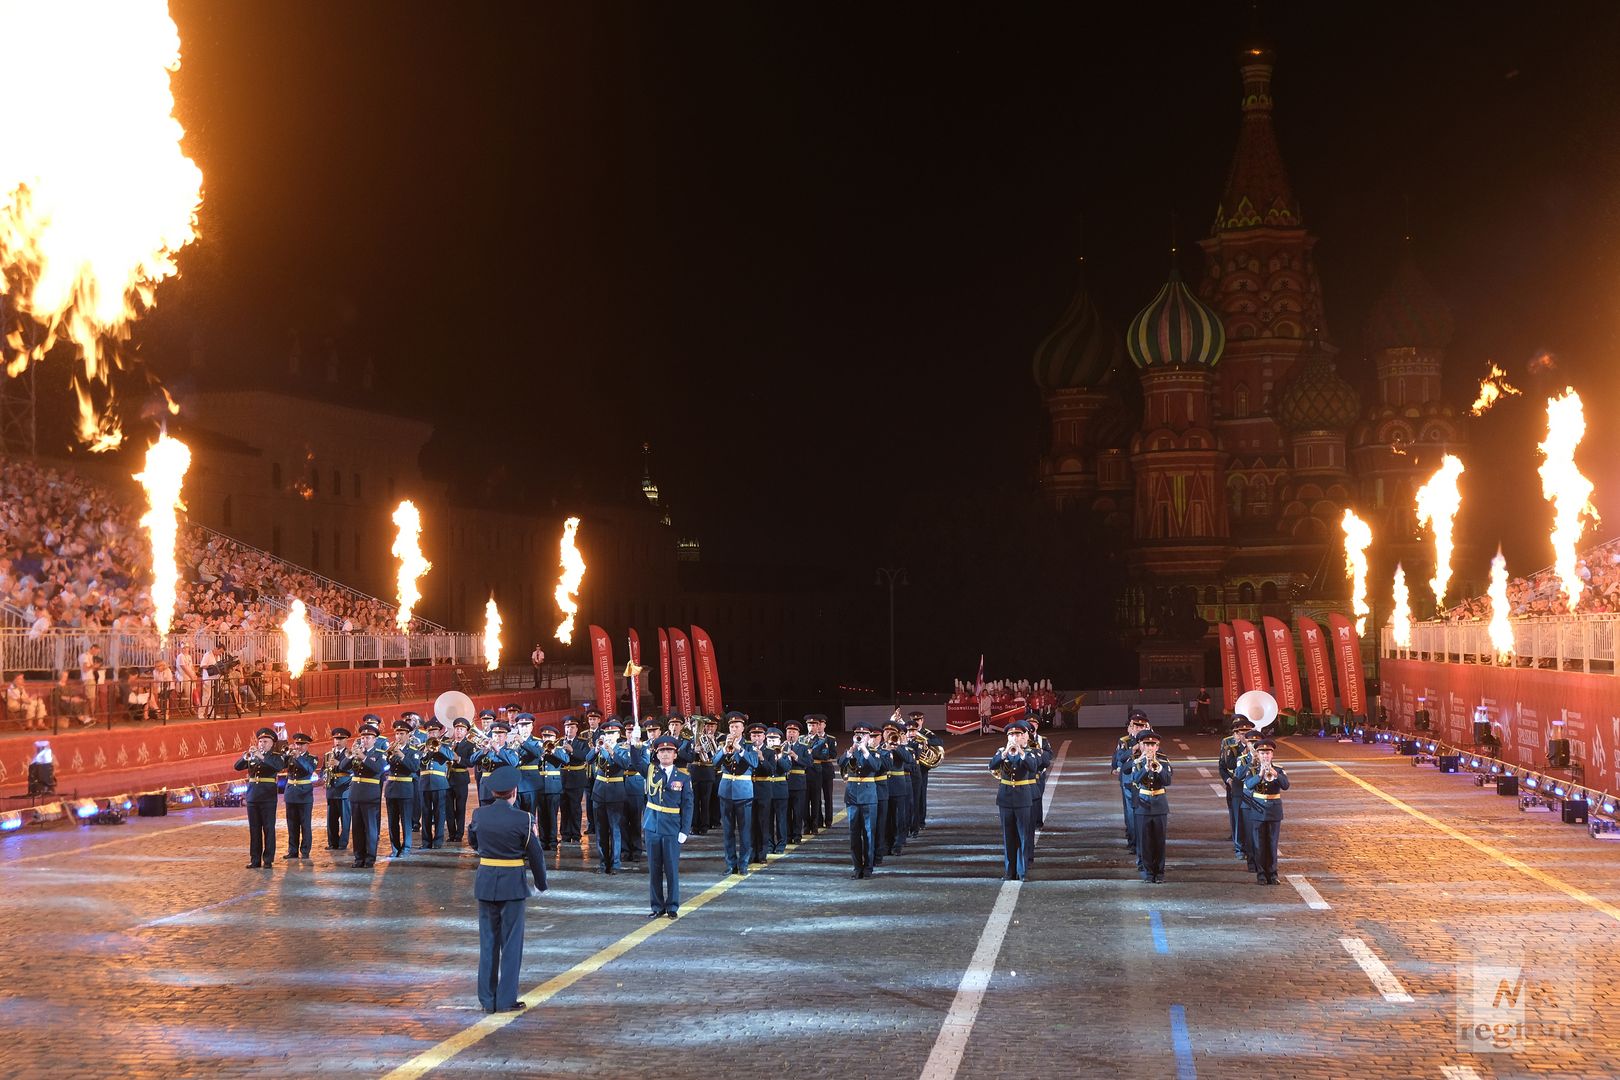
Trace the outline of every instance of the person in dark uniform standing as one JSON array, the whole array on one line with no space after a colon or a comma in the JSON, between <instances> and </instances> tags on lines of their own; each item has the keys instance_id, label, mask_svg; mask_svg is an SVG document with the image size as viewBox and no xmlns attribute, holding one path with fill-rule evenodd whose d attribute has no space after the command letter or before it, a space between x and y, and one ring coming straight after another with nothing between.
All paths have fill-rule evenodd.
<instances>
[{"instance_id":1,"label":"person in dark uniform standing","mask_svg":"<svg viewBox=\"0 0 1620 1080\"><path fill-rule=\"evenodd\" d=\"M661 736L650 743L658 759L647 771L647 790L642 831L648 856L650 917L677 918L680 901L679 861L680 846L686 842L693 818L694 796L689 774L679 769L677 763L680 741L670 736Z\"/></svg>"},{"instance_id":2,"label":"person in dark uniform standing","mask_svg":"<svg viewBox=\"0 0 1620 1080\"><path fill-rule=\"evenodd\" d=\"M753 771L753 801L751 811L752 833L750 843L750 865L766 863L771 849L771 831L773 815L771 800L772 778L776 775L775 752L767 749L767 729L763 723L751 723L748 729L750 743L758 759Z\"/></svg>"},{"instance_id":3,"label":"person in dark uniform standing","mask_svg":"<svg viewBox=\"0 0 1620 1080\"><path fill-rule=\"evenodd\" d=\"M511 729L507 722L496 720L489 727L489 741L483 750L477 752L472 759L473 764L479 771L479 789L480 805L488 805L495 800L494 790L490 785L490 779L494 772L508 764L517 771L519 757L518 750L506 744Z\"/></svg>"},{"instance_id":4,"label":"person in dark uniform standing","mask_svg":"<svg viewBox=\"0 0 1620 1080\"><path fill-rule=\"evenodd\" d=\"M256 732L255 745L240 757L233 768L246 773L247 790L244 799L250 831L250 861L245 868L272 868L276 852L276 810L278 798L277 777L286 767L284 756L273 752L278 738L272 728L264 727Z\"/></svg>"},{"instance_id":5,"label":"person in dark uniform standing","mask_svg":"<svg viewBox=\"0 0 1620 1080\"><path fill-rule=\"evenodd\" d=\"M753 856L752 812L754 796L754 772L760 762L759 752L744 736L745 719L741 713L733 711L726 714L729 732L721 747L717 762L720 817L728 874L745 874Z\"/></svg>"},{"instance_id":6,"label":"person in dark uniform standing","mask_svg":"<svg viewBox=\"0 0 1620 1080\"><path fill-rule=\"evenodd\" d=\"M1222 740L1218 754L1218 769L1224 786L1229 816L1231 838L1235 854L1241 857L1243 853L1239 809L1241 793L1233 779L1237 763L1245 745L1244 732L1252 727L1246 717L1239 716L1232 722L1232 733Z\"/></svg>"},{"instance_id":7,"label":"person in dark uniform standing","mask_svg":"<svg viewBox=\"0 0 1620 1080\"><path fill-rule=\"evenodd\" d=\"M632 770L646 765L645 755L640 755L639 764L631 747L618 744L622 726L616 718L603 723L598 734L600 745L593 748L586 757L592 765L593 783L591 802L591 815L597 826L595 837L600 853L600 873L615 874L622 868L621 845L623 841L622 821L625 802L625 774Z\"/></svg>"},{"instance_id":8,"label":"person in dark uniform standing","mask_svg":"<svg viewBox=\"0 0 1620 1080\"><path fill-rule=\"evenodd\" d=\"M516 806L521 810L532 815L536 813L537 799L541 784L540 779L541 760L544 755L540 742L533 735L534 716L525 712L518 712L508 721L515 726L509 743L518 753L520 780Z\"/></svg>"},{"instance_id":9,"label":"person in dark uniform standing","mask_svg":"<svg viewBox=\"0 0 1620 1080\"><path fill-rule=\"evenodd\" d=\"M285 807L288 835L287 859L309 860L312 843L312 816L314 801L314 786L321 763L307 750L313 739L306 733L295 733L290 740L290 752L286 759L287 783L285 794Z\"/></svg>"},{"instance_id":10,"label":"person in dark uniform standing","mask_svg":"<svg viewBox=\"0 0 1620 1080\"><path fill-rule=\"evenodd\" d=\"M935 766L926 765L919 757L917 771L914 781L915 796L912 835L916 836L927 827L927 792L930 773ZM914 711L909 716L908 731L914 731L923 743L939 751L939 761L943 760L944 742L941 736L924 726L924 714L920 711Z\"/></svg>"},{"instance_id":11,"label":"person in dark uniform standing","mask_svg":"<svg viewBox=\"0 0 1620 1080\"><path fill-rule=\"evenodd\" d=\"M1135 812L1142 880L1156 883L1164 880L1168 811L1168 788L1172 780L1171 764L1158 756L1160 741L1156 733L1148 731L1138 741L1143 753L1129 767L1129 774L1136 798Z\"/></svg>"},{"instance_id":12,"label":"person in dark uniform standing","mask_svg":"<svg viewBox=\"0 0 1620 1080\"><path fill-rule=\"evenodd\" d=\"M419 753L421 767L418 784L422 797L422 822L421 847L425 850L443 849L445 840L447 809L447 797L450 789L449 768L457 759L454 748L443 740L443 724L436 718L429 718L422 727L427 737Z\"/></svg>"},{"instance_id":13,"label":"person in dark uniform standing","mask_svg":"<svg viewBox=\"0 0 1620 1080\"><path fill-rule=\"evenodd\" d=\"M839 751L836 740L826 733L827 717L822 714L809 714L804 717L811 736L811 759L816 771L806 775L809 780L808 795L811 806L812 832L831 828L834 816L833 800L834 778L838 770Z\"/></svg>"},{"instance_id":14,"label":"person in dark uniform standing","mask_svg":"<svg viewBox=\"0 0 1620 1080\"><path fill-rule=\"evenodd\" d=\"M1028 746L1029 728L1024 721L1014 721L1006 727L1007 743L990 758L989 769L998 782L997 803L1002 829L1004 848L1004 880L1026 880L1029 871L1030 855L1029 847L1033 832L1030 813L1042 764L1042 755Z\"/></svg>"},{"instance_id":15,"label":"person in dark uniform standing","mask_svg":"<svg viewBox=\"0 0 1620 1080\"><path fill-rule=\"evenodd\" d=\"M1255 813L1257 801L1250 796L1246 786L1247 779L1257 768L1258 764L1253 747L1261 737L1262 733L1251 725L1244 732L1239 752L1232 773L1232 785L1236 793L1239 828L1239 844L1250 873L1260 873L1255 846Z\"/></svg>"},{"instance_id":16,"label":"person in dark uniform standing","mask_svg":"<svg viewBox=\"0 0 1620 1080\"><path fill-rule=\"evenodd\" d=\"M1030 748L1038 752L1042 758L1041 772L1033 794L1030 814L1031 824L1031 835L1044 827L1045 791L1048 772L1053 756L1050 742L1039 733L1039 716L1034 708L1026 708L1025 722L1028 728ZM1031 858L1033 854L1033 842L1031 842Z\"/></svg>"},{"instance_id":17,"label":"person in dark uniform standing","mask_svg":"<svg viewBox=\"0 0 1620 1080\"><path fill-rule=\"evenodd\" d=\"M399 728L397 723L393 726L396 733L395 748L407 742L416 755L419 763L425 740L421 727L422 720L421 715L413 710L407 710L401 714L400 720L409 725L403 742L398 738ZM423 785L419 780L411 785L411 823L414 834L420 837L424 832L423 822L424 800Z\"/></svg>"},{"instance_id":18,"label":"person in dark uniform standing","mask_svg":"<svg viewBox=\"0 0 1620 1080\"><path fill-rule=\"evenodd\" d=\"M589 785L589 766L586 760L592 744L579 737L580 726L576 717L569 715L562 720L563 739L558 748L568 756L568 763L563 766L561 806L560 842L581 842L582 801Z\"/></svg>"},{"instance_id":19,"label":"person in dark uniform standing","mask_svg":"<svg viewBox=\"0 0 1620 1080\"><path fill-rule=\"evenodd\" d=\"M526 901L529 896L547 888L543 856L531 816L513 806L519 781L518 771L513 765L496 768L489 778L496 800L475 810L467 834L470 847L479 854L479 863L474 882L474 894L479 906L480 953L477 990L479 1002L486 1012L513 1011L527 1007L518 997L521 970ZM532 879L532 890L525 878L525 870Z\"/></svg>"},{"instance_id":20,"label":"person in dark uniform standing","mask_svg":"<svg viewBox=\"0 0 1620 1080\"><path fill-rule=\"evenodd\" d=\"M873 866L878 867L883 866L884 858L891 845L891 839L888 834L889 773L893 759L883 745L883 728L873 732L876 737L869 742L868 750L879 759L881 770L875 777L874 785L877 801L873 824L874 851Z\"/></svg>"},{"instance_id":21,"label":"person in dark uniform standing","mask_svg":"<svg viewBox=\"0 0 1620 1080\"><path fill-rule=\"evenodd\" d=\"M338 766L338 762L345 752L352 734L347 728L334 727L331 732L334 746L323 758L322 771L327 807L328 850L343 850L348 846L351 821L351 811L348 796L350 781L349 774Z\"/></svg>"},{"instance_id":22,"label":"person in dark uniform standing","mask_svg":"<svg viewBox=\"0 0 1620 1080\"><path fill-rule=\"evenodd\" d=\"M852 746L838 758L836 765L845 782L844 799L850 832L851 855L854 867L852 877L857 879L870 878L874 873L876 845L875 820L878 808L876 792L878 774L887 770L885 764L869 744L873 729L865 721L857 721L852 729Z\"/></svg>"},{"instance_id":23,"label":"person in dark uniform standing","mask_svg":"<svg viewBox=\"0 0 1620 1080\"><path fill-rule=\"evenodd\" d=\"M887 818L884 831L889 845L883 854L895 856L903 854L905 842L910 834L910 814L914 801L910 780L916 759L906 745L904 726L898 719L892 719L885 724L885 749L891 758L888 776L889 799L887 806Z\"/></svg>"},{"instance_id":24,"label":"person in dark uniform standing","mask_svg":"<svg viewBox=\"0 0 1620 1080\"><path fill-rule=\"evenodd\" d=\"M783 732L773 726L766 729L766 753L770 755L770 760L773 770L768 779L770 795L770 805L768 827L766 831L770 850L774 854L784 854L789 834L788 781L794 759L786 746Z\"/></svg>"},{"instance_id":25,"label":"person in dark uniform standing","mask_svg":"<svg viewBox=\"0 0 1620 1080\"><path fill-rule=\"evenodd\" d=\"M785 737L781 752L789 758L786 784L787 796L787 843L796 844L803 842L806 825L809 760L809 748L800 742L802 727L799 722L790 720L785 724Z\"/></svg>"},{"instance_id":26,"label":"person in dark uniform standing","mask_svg":"<svg viewBox=\"0 0 1620 1080\"><path fill-rule=\"evenodd\" d=\"M644 845L641 834L641 825L644 814L646 798L646 769L649 763L647 744L653 737L661 737L663 728L661 717L650 716L638 727L633 721L626 729L626 739L641 741L630 743L638 749L642 759L640 767L627 771L625 779L625 799L623 829L624 843L624 856L626 861L639 862L644 854Z\"/></svg>"},{"instance_id":27,"label":"person in dark uniform standing","mask_svg":"<svg viewBox=\"0 0 1620 1080\"><path fill-rule=\"evenodd\" d=\"M447 768L449 784L446 794L446 821L448 840L457 843L462 842L464 836L473 756L477 751L477 744L469 737L470 721L459 717L452 720L452 739L450 746L453 757Z\"/></svg>"},{"instance_id":28,"label":"person in dark uniform standing","mask_svg":"<svg viewBox=\"0 0 1620 1080\"><path fill-rule=\"evenodd\" d=\"M1141 734L1149 728L1145 714L1133 709L1129 716L1126 734L1119 737L1113 752L1111 763L1111 774L1118 778L1121 793L1125 836L1129 852L1134 855L1138 852L1134 813L1134 795L1131 789L1127 771L1137 755L1137 743Z\"/></svg>"},{"instance_id":29,"label":"person in dark uniform standing","mask_svg":"<svg viewBox=\"0 0 1620 1080\"><path fill-rule=\"evenodd\" d=\"M388 754L389 773L383 789L383 796L386 801L392 858L401 858L409 854L412 837L412 821L415 808L420 768L420 760L411 736L412 728L409 720L402 718L393 724L395 737Z\"/></svg>"},{"instance_id":30,"label":"person in dark uniform standing","mask_svg":"<svg viewBox=\"0 0 1620 1080\"><path fill-rule=\"evenodd\" d=\"M359 727L354 746L340 763L350 776L350 801L352 813L354 868L365 868L374 866L378 850L383 779L387 776L387 757L376 747L377 725L367 722Z\"/></svg>"},{"instance_id":31,"label":"person in dark uniform standing","mask_svg":"<svg viewBox=\"0 0 1620 1080\"><path fill-rule=\"evenodd\" d=\"M539 737L543 752L540 768L541 787L537 795L542 847L546 851L554 850L558 843L558 822L564 783L564 769L570 761L567 751L560 742L558 729L554 725L546 724L539 729Z\"/></svg>"},{"instance_id":32,"label":"person in dark uniform standing","mask_svg":"<svg viewBox=\"0 0 1620 1080\"><path fill-rule=\"evenodd\" d=\"M1290 782L1285 772L1274 764L1275 742L1263 739L1255 744L1256 767L1244 780L1245 791L1255 803L1255 843L1257 883L1278 885L1277 865L1280 828L1283 818L1283 792L1289 789Z\"/></svg>"},{"instance_id":33,"label":"person in dark uniform standing","mask_svg":"<svg viewBox=\"0 0 1620 1080\"><path fill-rule=\"evenodd\" d=\"M694 799L693 835L706 835L718 822L718 806L715 789L717 780L714 760L718 752L719 741L715 733L715 722L708 718L696 717L693 721L693 738L687 746L688 770L692 780ZM676 718L672 718L672 728Z\"/></svg>"}]
</instances>

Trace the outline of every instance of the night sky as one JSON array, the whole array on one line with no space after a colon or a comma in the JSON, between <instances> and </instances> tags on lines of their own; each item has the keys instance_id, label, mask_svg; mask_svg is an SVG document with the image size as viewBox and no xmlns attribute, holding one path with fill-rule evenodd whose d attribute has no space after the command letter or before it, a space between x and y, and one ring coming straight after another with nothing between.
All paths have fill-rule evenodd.
<instances>
[{"instance_id":1,"label":"night sky","mask_svg":"<svg viewBox=\"0 0 1620 1080\"><path fill-rule=\"evenodd\" d=\"M637 473L644 440L682 531L701 535L707 559L817 563L869 576L876 562L919 560L944 528L981 529L1031 491L1043 419L1029 372L1031 350L1064 310L1080 253L1105 310L1122 325L1164 280L1173 235L1193 276L1240 124L1235 50L1251 28L1248 5L478 4L172 1L184 45L178 109L207 182L201 241L147 333L147 355L172 366L181 341L197 334L216 366L263 364L296 327L307 341L334 337L349 362L375 357L384 403L440 425L427 463L438 476L502 480L540 497L592 492ZM1459 404L1492 357L1529 391L1526 361L1550 349L1597 419L1584 459L1603 508L1620 521L1613 427L1620 323L1620 7L1607 3L1441 5L1327 3L1262 6L1261 27L1275 49L1278 136L1316 248L1341 369L1356 382L1371 374L1359 330L1409 227L1421 264L1458 315L1448 374ZM1479 543L1505 536L1516 573L1550 562L1534 465L1540 398L1525 397L1470 425L1469 478L1524 498L1464 501L1465 528Z\"/></svg>"}]
</instances>

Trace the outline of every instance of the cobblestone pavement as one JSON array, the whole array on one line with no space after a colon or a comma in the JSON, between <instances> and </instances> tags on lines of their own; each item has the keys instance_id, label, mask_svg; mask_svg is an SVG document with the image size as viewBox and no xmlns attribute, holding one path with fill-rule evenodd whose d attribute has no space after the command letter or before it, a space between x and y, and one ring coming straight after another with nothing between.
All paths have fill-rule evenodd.
<instances>
[{"instance_id":1,"label":"cobblestone pavement","mask_svg":"<svg viewBox=\"0 0 1620 1080\"><path fill-rule=\"evenodd\" d=\"M1022 1077L1056 1068L1077 1076L1222 1077L1608 1077L1620 1075L1620 1037L1605 1027L1620 985L1620 849L1588 838L1585 831L1378 748L1288 739L1278 757L1291 774L1281 872L1303 885L1258 886L1231 853L1223 801L1212 789L1214 739L1169 737L1164 750L1176 764L1167 882L1141 884L1123 847L1117 789L1104 764L1112 732L1070 736L1031 882L1001 883L993 788L981 765L993 743L958 739L931 784L930 828L870 881L851 881L844 834L822 835L722 891L716 834L692 840L682 860L687 915L648 924L644 876L598 877L578 847L553 856L550 891L530 904L524 988L567 974L567 983L530 1011L485 1019L472 992L477 948L471 857L459 851L420 853L364 873L326 850L318 802L315 859L248 872L242 810L201 810L109 828L61 829L0 839L0 933L11 945L0 990L0 1075L16 1077L382 1075L430 1052L431 1076L786 1075ZM1011 916L976 1014L958 990L997 909ZM934 1052L947 1017L972 1024L959 1058ZM1383 993L1357 960L1387 965ZM1472 1038L1481 1022L1502 1047L1491 1053ZM1335 770L1335 765L1409 807L1410 813Z\"/></svg>"}]
</instances>

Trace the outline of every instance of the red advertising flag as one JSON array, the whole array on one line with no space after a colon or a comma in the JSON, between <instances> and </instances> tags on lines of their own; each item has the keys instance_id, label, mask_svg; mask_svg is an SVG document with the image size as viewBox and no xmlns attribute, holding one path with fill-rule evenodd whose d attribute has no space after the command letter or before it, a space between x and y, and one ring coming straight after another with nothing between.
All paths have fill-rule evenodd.
<instances>
[{"instance_id":1,"label":"red advertising flag","mask_svg":"<svg viewBox=\"0 0 1620 1080\"><path fill-rule=\"evenodd\" d=\"M1366 711L1363 666L1360 644L1352 621L1342 614L1336 612L1329 614L1328 620L1338 675L1340 689L1347 715L1366 716Z\"/></svg>"},{"instance_id":2,"label":"red advertising flag","mask_svg":"<svg viewBox=\"0 0 1620 1080\"><path fill-rule=\"evenodd\" d=\"M1262 622L1277 688L1276 693L1280 710L1298 715L1304 707L1298 667L1291 630L1280 620L1267 615Z\"/></svg>"},{"instance_id":3,"label":"red advertising flag","mask_svg":"<svg viewBox=\"0 0 1620 1080\"><path fill-rule=\"evenodd\" d=\"M639 636L636 630L632 628L628 632L628 639L629 657L630 663L639 667L641 664L641 645Z\"/></svg>"},{"instance_id":4,"label":"red advertising flag","mask_svg":"<svg viewBox=\"0 0 1620 1080\"><path fill-rule=\"evenodd\" d=\"M1232 626L1222 622L1218 627L1225 708L1230 713L1241 692L1236 646L1236 638Z\"/></svg>"},{"instance_id":5,"label":"red advertising flag","mask_svg":"<svg viewBox=\"0 0 1620 1080\"><path fill-rule=\"evenodd\" d=\"M691 639L698 685L705 711L708 715L720 715L722 704L717 662L711 637L700 627L693 625L691 629Z\"/></svg>"},{"instance_id":6,"label":"red advertising flag","mask_svg":"<svg viewBox=\"0 0 1620 1080\"><path fill-rule=\"evenodd\" d=\"M1301 639L1304 645L1305 669L1310 689L1313 710L1319 714L1326 715L1333 713L1334 699L1330 660L1326 636L1319 625L1312 619L1301 616L1298 622Z\"/></svg>"},{"instance_id":7,"label":"red advertising flag","mask_svg":"<svg viewBox=\"0 0 1620 1080\"><path fill-rule=\"evenodd\" d=\"M1269 681L1260 631L1250 622L1243 620L1233 620L1231 627L1237 641L1238 666L1243 690L1270 690Z\"/></svg>"},{"instance_id":8,"label":"red advertising flag","mask_svg":"<svg viewBox=\"0 0 1620 1080\"><path fill-rule=\"evenodd\" d=\"M660 664L660 707L667 713L674 711L671 701L671 669L669 639L667 631L663 628L659 628L658 633Z\"/></svg>"},{"instance_id":9,"label":"red advertising flag","mask_svg":"<svg viewBox=\"0 0 1620 1080\"><path fill-rule=\"evenodd\" d=\"M681 714L689 716L696 712L692 661L690 644L685 634L680 629L670 628L668 632L674 667L673 671L675 695Z\"/></svg>"},{"instance_id":10,"label":"red advertising flag","mask_svg":"<svg viewBox=\"0 0 1620 1080\"><path fill-rule=\"evenodd\" d=\"M599 705L605 716L612 715L616 712L617 700L611 642L606 632L593 623L589 628L591 642L593 671Z\"/></svg>"}]
</instances>

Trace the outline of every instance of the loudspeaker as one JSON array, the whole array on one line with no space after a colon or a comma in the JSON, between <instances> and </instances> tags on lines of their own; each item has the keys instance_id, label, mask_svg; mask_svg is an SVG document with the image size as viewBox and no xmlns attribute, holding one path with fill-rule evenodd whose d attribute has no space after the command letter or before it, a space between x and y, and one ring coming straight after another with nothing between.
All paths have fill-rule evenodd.
<instances>
[{"instance_id":1,"label":"loudspeaker","mask_svg":"<svg viewBox=\"0 0 1620 1080\"><path fill-rule=\"evenodd\" d=\"M1585 800L1565 800L1562 804L1562 822L1572 824L1584 824L1588 823L1589 805Z\"/></svg>"},{"instance_id":2,"label":"loudspeaker","mask_svg":"<svg viewBox=\"0 0 1620 1080\"><path fill-rule=\"evenodd\" d=\"M1490 743L1492 736L1491 725L1489 721L1473 721L1473 740L1476 745L1484 745Z\"/></svg>"},{"instance_id":3,"label":"loudspeaker","mask_svg":"<svg viewBox=\"0 0 1620 1080\"><path fill-rule=\"evenodd\" d=\"M167 795L160 793L142 794L137 796L137 815L141 817L149 817L166 816L168 807Z\"/></svg>"},{"instance_id":4,"label":"loudspeaker","mask_svg":"<svg viewBox=\"0 0 1620 1080\"><path fill-rule=\"evenodd\" d=\"M1430 712L1426 709L1420 709L1415 711L1414 720L1414 725L1417 730L1424 731L1428 731L1431 725L1430 720Z\"/></svg>"},{"instance_id":5,"label":"loudspeaker","mask_svg":"<svg viewBox=\"0 0 1620 1080\"><path fill-rule=\"evenodd\" d=\"M1403 737L1398 740L1396 747L1396 752L1400 754L1411 756L1420 753L1421 749L1417 740L1405 737Z\"/></svg>"},{"instance_id":6,"label":"loudspeaker","mask_svg":"<svg viewBox=\"0 0 1620 1080\"><path fill-rule=\"evenodd\" d=\"M1457 773L1460 769L1460 755L1439 755L1437 761L1438 770L1443 773Z\"/></svg>"},{"instance_id":7,"label":"loudspeaker","mask_svg":"<svg viewBox=\"0 0 1620 1080\"><path fill-rule=\"evenodd\" d=\"M1570 763L1570 744L1568 739L1549 739L1547 745L1546 754L1548 767L1567 768Z\"/></svg>"},{"instance_id":8,"label":"loudspeaker","mask_svg":"<svg viewBox=\"0 0 1620 1080\"><path fill-rule=\"evenodd\" d=\"M1499 796L1517 796L1519 785L1517 777L1498 777L1496 781L1496 791Z\"/></svg>"}]
</instances>

